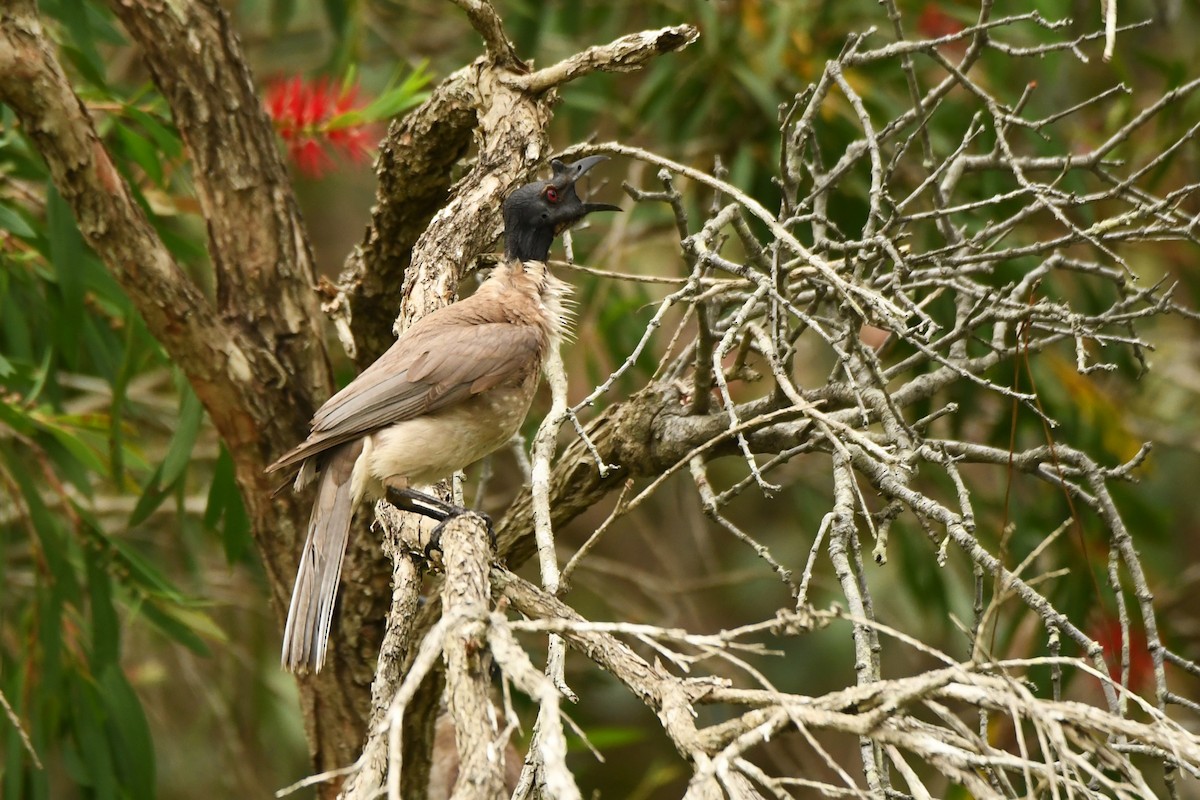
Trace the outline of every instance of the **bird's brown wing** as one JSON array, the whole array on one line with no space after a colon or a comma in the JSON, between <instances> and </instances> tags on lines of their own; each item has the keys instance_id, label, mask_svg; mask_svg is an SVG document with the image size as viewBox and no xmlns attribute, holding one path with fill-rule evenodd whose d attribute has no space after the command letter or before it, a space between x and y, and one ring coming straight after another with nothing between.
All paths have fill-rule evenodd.
<instances>
[{"instance_id":1,"label":"bird's brown wing","mask_svg":"<svg viewBox=\"0 0 1200 800\"><path fill-rule=\"evenodd\" d=\"M475 318L467 315L436 313L418 322L373 364L329 400L314 415L310 437L267 468L268 473L297 467L306 459L366 433L452 405L506 382L516 383L538 368L545 334L534 326ZM445 312L456 310L452 305Z\"/></svg>"}]
</instances>

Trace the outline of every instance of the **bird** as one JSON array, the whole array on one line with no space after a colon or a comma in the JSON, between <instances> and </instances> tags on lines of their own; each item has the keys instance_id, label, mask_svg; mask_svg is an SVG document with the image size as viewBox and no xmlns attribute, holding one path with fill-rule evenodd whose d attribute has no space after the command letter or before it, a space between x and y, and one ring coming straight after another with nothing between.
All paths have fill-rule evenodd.
<instances>
[{"instance_id":1,"label":"bird","mask_svg":"<svg viewBox=\"0 0 1200 800\"><path fill-rule=\"evenodd\" d=\"M324 664L344 554L355 509L364 501L398 497L416 501L409 508L440 519L464 511L413 488L431 485L508 443L526 417L548 355L564 334L568 285L551 274L546 264L553 239L592 211L620 211L619 206L581 201L575 183L605 157L592 155L570 164L553 159L551 178L522 185L502 203L506 256L472 295L432 312L411 325L388 350L314 413L309 436L265 469L269 474L296 471L295 490L318 483L284 630L281 664L292 673L318 672Z\"/></svg>"}]
</instances>

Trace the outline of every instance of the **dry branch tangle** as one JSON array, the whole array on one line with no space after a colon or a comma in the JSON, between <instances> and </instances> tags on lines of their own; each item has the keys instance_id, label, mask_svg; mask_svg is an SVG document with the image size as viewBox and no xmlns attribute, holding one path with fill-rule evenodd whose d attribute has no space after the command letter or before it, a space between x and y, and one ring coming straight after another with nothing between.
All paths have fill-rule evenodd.
<instances>
[{"instance_id":1,"label":"dry branch tangle","mask_svg":"<svg viewBox=\"0 0 1200 800\"><path fill-rule=\"evenodd\" d=\"M1200 87L1195 79L1168 93L1091 152L1036 158L1024 154L1021 131L1047 129L1105 95L1041 120L1022 117L1025 97L1010 106L970 79L970 65L986 48L1015 53L999 36L1022 24L1058 28L1032 14L991 21L985 9L979 25L960 35L971 43L961 63L950 64L931 41L866 52L858 36L789 112L784 128L785 201L778 217L722 179L629 146L606 144L575 147L567 156L603 153L633 157L658 167L665 191L632 189L635 200L667 202L680 222L682 257L691 270L684 288L663 300L656 322L668 306L682 305L711 332L668 353L658 367L659 382L605 410L563 454L550 481L557 526L630 477L653 479L631 499L623 495L614 517L638 505L671 473L689 465L707 513L769 558L769 551L723 516L724 504L790 460L814 451L834 454L836 496L828 542L849 608L853 611L859 686L901 691L901 685L880 681L879 642L859 539L864 527L876 538L875 559L886 560L888 531L899 515L908 511L936 543L931 554L943 562L952 544L979 568L973 646L986 652L981 633L1005 596L1015 595L1041 619L1053 653L1068 639L1088 657L1054 661L1054 692L1068 673L1107 675L1101 649L1079 622L1063 615L1035 585L1045 578L1003 562L977 538L972 486L959 464L976 463L1027 470L1093 511L1110 537L1114 592L1130 587L1155 664L1155 704L1137 709L1167 727L1174 749L1153 742L1160 729L1126 721L1129 696L1103 679L1107 708L1063 707L1021 690L1005 701L963 689L952 696L985 714L1012 713L1034 727L1044 761L997 751L953 727L931 732L899 715L838 728L863 736L863 772L872 797L892 790L889 761L914 794L925 790L896 749L907 750L980 796L1017 796L1034 776L1070 792L1099 787L1123 796L1155 795L1122 748L1099 745L1093 736L1129 737L1160 760L1167 789L1174 792L1174 769L1195 773L1195 737L1164 720L1168 702L1195 711L1195 704L1169 692L1163 660L1198 669L1161 642L1147 578L1109 488L1110 481L1129 479L1149 447L1127 464L1104 468L1085 452L1062 444L1009 451L931 434L930 428L961 413L952 403L919 420L910 411L965 380L1046 419L1035 393L996 382L989 369L1067 344L1080 374L1117 368L1095 358L1123 347L1144 370L1147 344L1133 327L1140 320L1182 311L1163 282L1142 285L1123 257L1129 244L1174 239L1196 246L1194 181L1159 197L1138 184L1166 155L1195 140L1200 125L1187 130L1163 152L1128 167L1105 159L1140 126ZM874 122L841 68L920 52L945 70L946 77L923 94L914 91L913 109L881 125ZM724 778L674 732L672 738L698 771L694 791L742 795L735 773L773 791L785 791L787 775L773 780L733 757L723 760ZM925 126L956 87L974 99L980 111L957 145L939 153ZM820 135L819 109L836 92L846 98L861 125L861 137L838 154L809 148ZM739 344L768 366L777 391L763 400L738 405L728 386L738 375L724 360ZM831 198L856 176L870 183L870 207L860 231L837 230L825 213ZM793 362L806 334L836 365L824 384L808 389L794 384ZM700 183L727 201L701 222L689 222L674 182L677 176ZM517 564L529 554L527 499L520 498L501 527L501 548ZM714 488L702 465L705 459L742 452L750 475L734 485ZM1085 281L1104 301L1099 309L1076 307L1071 294L1043 288ZM804 728L784 703L755 719L775 730ZM902 345L882 354L859 339L864 323L882 329ZM928 490L931 473L943 474L954 490L950 503ZM715 387L719 412L696 414L696 395ZM996 173L1010 185L999 193L979 193L978 179ZM865 503L862 478L886 501L879 514ZM660 696L629 676L623 680L653 707ZM1021 51L1021 55L1080 47L1083 38ZM1001 673L975 679L992 687L1018 687ZM770 229L765 240L752 235L749 219ZM958 737L954 753L934 746L946 737ZM989 583L997 601L985 608L983 587ZM656 332L653 324L621 372ZM1073 172L1081 180L1066 189L1060 175ZM597 464L617 464L620 471L602 476ZM1123 639L1129 641L1129 621L1121 604ZM985 130L996 144L981 150Z\"/></svg>"},{"instance_id":2,"label":"dry branch tangle","mask_svg":"<svg viewBox=\"0 0 1200 800\"><path fill-rule=\"evenodd\" d=\"M1060 778L1076 791L1086 790L1095 769L1087 762L1095 753L1112 762L1118 762L1111 738L1140 742L1172 755L1175 764L1200 777L1200 739L1143 702L1142 709L1153 723L1137 722L1082 703L1048 701L1034 696L1015 674L1033 664L1015 661L997 664L956 664L915 677L888 681L877 680L821 697L805 697L772 690L738 690L719 680L677 677L662 667L648 664L618 637L651 637L679 650L679 659L689 660L684 651L728 648L742 636L761 632L763 625L753 625L717 636L701 636L643 625L590 623L568 607L505 570L493 570L493 584L528 619L545 625L511 623L520 630L558 631L573 647L615 677L656 712L676 747L698 769L693 790L715 779L714 760L727 767L749 748L789 728L856 735L903 750L991 797L1004 796L971 775L975 770L1028 771L1052 782ZM1044 760L1015 755L993 747L961 728L929 725L912 715L923 705L931 707L953 700L1009 716L1017 725L1029 725L1054 746ZM769 621L771 626L805 628L827 624L841 617L838 613L810 611ZM694 723L697 704L724 704L736 710L731 720L698 729ZM1135 769L1126 776L1140 792L1146 786ZM730 797L757 796L730 791ZM1092 673L1098 679L1108 680L1106 673ZM493 616L493 629L504 623Z\"/></svg>"}]
</instances>

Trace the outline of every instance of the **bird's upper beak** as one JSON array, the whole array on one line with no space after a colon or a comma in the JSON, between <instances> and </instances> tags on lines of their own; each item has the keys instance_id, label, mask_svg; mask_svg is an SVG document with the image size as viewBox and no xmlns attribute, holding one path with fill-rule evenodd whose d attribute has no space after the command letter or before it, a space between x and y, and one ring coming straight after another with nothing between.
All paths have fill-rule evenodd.
<instances>
[{"instance_id":1,"label":"bird's upper beak","mask_svg":"<svg viewBox=\"0 0 1200 800\"><path fill-rule=\"evenodd\" d=\"M551 165L553 173L552 181L557 184L561 181L563 188L574 185L579 179L593 167L602 162L608 160L607 156L597 155L584 158L572 163L568 164L556 159L552 161ZM583 215L597 211L622 211L620 207L612 204L587 202L582 204Z\"/></svg>"}]
</instances>

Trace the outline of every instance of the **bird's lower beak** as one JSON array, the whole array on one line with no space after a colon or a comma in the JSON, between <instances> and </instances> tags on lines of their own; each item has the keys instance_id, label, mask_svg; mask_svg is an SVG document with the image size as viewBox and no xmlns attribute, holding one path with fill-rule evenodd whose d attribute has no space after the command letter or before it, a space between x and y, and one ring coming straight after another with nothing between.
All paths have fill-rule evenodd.
<instances>
[{"instance_id":1,"label":"bird's lower beak","mask_svg":"<svg viewBox=\"0 0 1200 800\"><path fill-rule=\"evenodd\" d=\"M623 210L619 206L605 203L584 203L583 206L585 215L593 212L602 211L615 211L619 212Z\"/></svg>"},{"instance_id":2,"label":"bird's lower beak","mask_svg":"<svg viewBox=\"0 0 1200 800\"><path fill-rule=\"evenodd\" d=\"M584 158L565 166L570 176L571 182L574 183L593 167L600 163L608 160L607 156L597 155ZM588 214L599 211L621 211L620 207L615 205L602 203L583 203L583 214Z\"/></svg>"},{"instance_id":3,"label":"bird's lower beak","mask_svg":"<svg viewBox=\"0 0 1200 800\"><path fill-rule=\"evenodd\" d=\"M598 155L584 158L570 164L565 164L557 159L551 163L556 179L566 178L566 187L570 190L578 180L592 168L598 164L608 160L608 156ZM593 212L602 211L621 211L620 207L611 204L597 203L581 203L580 217ZM575 196L573 189L570 195Z\"/></svg>"}]
</instances>

